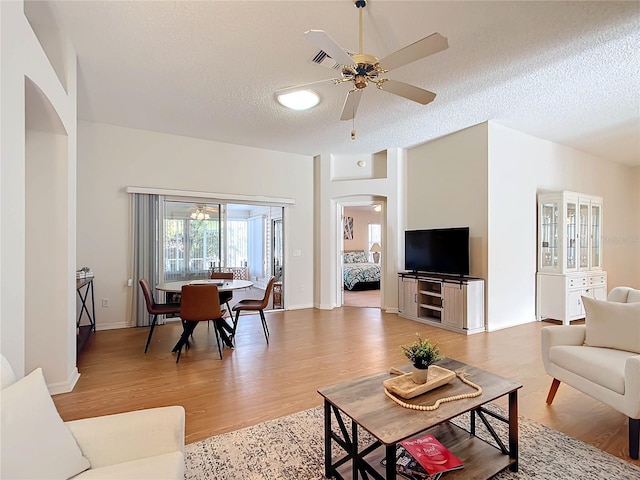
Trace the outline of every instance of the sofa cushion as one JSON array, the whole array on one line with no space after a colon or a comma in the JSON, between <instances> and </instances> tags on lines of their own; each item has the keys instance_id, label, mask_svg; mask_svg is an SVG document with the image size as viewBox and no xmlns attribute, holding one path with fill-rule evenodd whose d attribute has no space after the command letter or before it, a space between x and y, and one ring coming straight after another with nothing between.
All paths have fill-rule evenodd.
<instances>
[{"instance_id":1,"label":"sofa cushion","mask_svg":"<svg viewBox=\"0 0 640 480\"><path fill-rule=\"evenodd\" d=\"M625 351L595 347L567 345L552 346L549 352L549 358L552 363L590 381L623 395L625 394L625 366L627 359L634 354Z\"/></svg>"},{"instance_id":2,"label":"sofa cushion","mask_svg":"<svg viewBox=\"0 0 640 480\"><path fill-rule=\"evenodd\" d=\"M172 480L184 478L185 463L183 454L180 452L169 453L102 467L85 471L74 478L74 480L95 480L99 479L108 480L155 480L170 479Z\"/></svg>"},{"instance_id":3,"label":"sofa cushion","mask_svg":"<svg viewBox=\"0 0 640 480\"><path fill-rule=\"evenodd\" d=\"M41 367L1 391L0 396L2 459L0 477L10 479L67 479L85 470L90 467L89 461L82 454L73 436L59 415L47 388Z\"/></svg>"},{"instance_id":4,"label":"sofa cushion","mask_svg":"<svg viewBox=\"0 0 640 480\"><path fill-rule=\"evenodd\" d=\"M632 352L640 353L640 303L621 303L598 300L582 296L586 314L586 333L585 344L589 346L610 348Z\"/></svg>"},{"instance_id":5,"label":"sofa cushion","mask_svg":"<svg viewBox=\"0 0 640 480\"><path fill-rule=\"evenodd\" d=\"M635 290L635 289L629 291L627 297L627 303L640 303L640 290Z\"/></svg>"}]
</instances>

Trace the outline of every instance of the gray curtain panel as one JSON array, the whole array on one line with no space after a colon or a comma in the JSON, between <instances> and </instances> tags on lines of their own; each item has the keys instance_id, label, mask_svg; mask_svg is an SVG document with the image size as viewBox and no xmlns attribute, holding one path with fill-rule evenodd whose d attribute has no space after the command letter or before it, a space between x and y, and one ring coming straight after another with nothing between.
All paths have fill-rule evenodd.
<instances>
[{"instance_id":1,"label":"gray curtain panel","mask_svg":"<svg viewBox=\"0 0 640 480\"><path fill-rule=\"evenodd\" d=\"M160 233L160 199L159 195L134 194L133 223L132 227L133 233L133 277L135 292L132 304L132 313L136 326L148 326L151 322L151 316L148 314L144 298L139 282L140 278L146 278L153 289L159 282ZM162 317L158 317L159 325Z\"/></svg>"}]
</instances>

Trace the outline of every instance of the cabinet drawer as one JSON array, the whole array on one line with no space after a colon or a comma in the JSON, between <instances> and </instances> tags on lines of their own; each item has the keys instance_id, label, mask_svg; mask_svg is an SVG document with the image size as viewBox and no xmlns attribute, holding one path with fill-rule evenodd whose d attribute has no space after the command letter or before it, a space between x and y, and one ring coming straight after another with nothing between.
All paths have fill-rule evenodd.
<instances>
[{"instance_id":1,"label":"cabinet drawer","mask_svg":"<svg viewBox=\"0 0 640 480\"><path fill-rule=\"evenodd\" d=\"M568 277L567 280L567 284L569 288L576 287L581 287L589 285L589 281L588 277Z\"/></svg>"},{"instance_id":2,"label":"cabinet drawer","mask_svg":"<svg viewBox=\"0 0 640 480\"><path fill-rule=\"evenodd\" d=\"M590 285L605 285L606 283L606 275L595 275L590 277Z\"/></svg>"}]
</instances>

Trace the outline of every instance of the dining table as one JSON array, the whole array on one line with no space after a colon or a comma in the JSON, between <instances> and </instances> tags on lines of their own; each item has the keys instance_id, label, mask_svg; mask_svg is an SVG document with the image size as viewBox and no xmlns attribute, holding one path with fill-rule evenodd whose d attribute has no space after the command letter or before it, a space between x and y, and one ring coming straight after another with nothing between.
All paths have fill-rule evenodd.
<instances>
[{"instance_id":1,"label":"dining table","mask_svg":"<svg viewBox=\"0 0 640 480\"><path fill-rule=\"evenodd\" d=\"M167 282L156 285L156 290L171 293L180 293L184 285L216 285L218 288L218 292L222 292L253 287L253 282L247 280L229 279L196 279L191 280ZM219 325L219 332L222 336L224 343L233 348L232 341L225 332L231 333L233 328L221 318ZM180 339L171 352L177 352L181 346L181 341ZM228 312L230 316L232 312Z\"/></svg>"},{"instance_id":2,"label":"dining table","mask_svg":"<svg viewBox=\"0 0 640 480\"><path fill-rule=\"evenodd\" d=\"M194 280L177 281L162 283L156 285L156 290L171 293L180 293L184 285L210 285L212 284L217 286L219 292L230 291L238 289L249 288L253 286L253 282L247 280L227 279L196 279Z\"/></svg>"}]
</instances>

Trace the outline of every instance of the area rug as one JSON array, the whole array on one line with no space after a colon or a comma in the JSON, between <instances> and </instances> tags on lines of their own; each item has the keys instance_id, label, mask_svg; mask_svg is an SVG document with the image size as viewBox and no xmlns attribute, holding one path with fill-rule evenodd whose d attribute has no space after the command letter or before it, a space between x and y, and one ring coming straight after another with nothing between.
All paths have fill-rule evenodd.
<instances>
[{"instance_id":1,"label":"area rug","mask_svg":"<svg viewBox=\"0 0 640 480\"><path fill-rule=\"evenodd\" d=\"M290 480L319 480L324 478L323 429L323 407L318 407L246 428L206 439L186 446L186 479L247 480L277 479ZM496 480L510 479L563 480L577 479L590 480L614 479L619 480L640 480L640 468L582 442L520 416L519 428L520 452L518 472L503 471L492 478ZM469 419L467 415L456 418L455 423L464 428L468 426ZM506 440L507 429L497 422L496 429L500 436ZM487 433L478 426L477 435L489 440ZM489 405L491 409L503 415L505 411L494 405Z\"/></svg>"}]
</instances>

